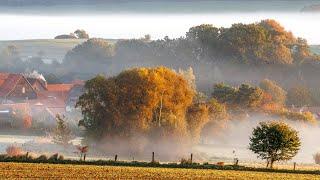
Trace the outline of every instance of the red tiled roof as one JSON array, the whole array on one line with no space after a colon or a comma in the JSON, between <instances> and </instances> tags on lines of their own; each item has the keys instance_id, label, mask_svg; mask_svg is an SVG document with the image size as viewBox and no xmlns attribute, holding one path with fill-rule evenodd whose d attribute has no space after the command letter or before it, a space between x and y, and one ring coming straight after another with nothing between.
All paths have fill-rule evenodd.
<instances>
[{"instance_id":1,"label":"red tiled roof","mask_svg":"<svg viewBox=\"0 0 320 180\"><path fill-rule=\"evenodd\" d=\"M85 81L78 79L76 79L71 82L71 83L75 85L84 85L85 83Z\"/></svg>"},{"instance_id":2,"label":"red tiled roof","mask_svg":"<svg viewBox=\"0 0 320 180\"><path fill-rule=\"evenodd\" d=\"M48 84L47 87L48 91L53 91L57 92L70 91L70 89L75 85L73 84Z\"/></svg>"},{"instance_id":3,"label":"red tiled roof","mask_svg":"<svg viewBox=\"0 0 320 180\"><path fill-rule=\"evenodd\" d=\"M4 73L0 73L1 84L0 85L0 96L7 96L14 88L21 78L23 78L23 76L19 74L12 74Z\"/></svg>"}]
</instances>

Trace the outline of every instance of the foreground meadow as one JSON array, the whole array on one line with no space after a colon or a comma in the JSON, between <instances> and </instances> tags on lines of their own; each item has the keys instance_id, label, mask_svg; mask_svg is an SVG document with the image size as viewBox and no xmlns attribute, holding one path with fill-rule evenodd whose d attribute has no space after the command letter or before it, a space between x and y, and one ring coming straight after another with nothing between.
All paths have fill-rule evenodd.
<instances>
[{"instance_id":1,"label":"foreground meadow","mask_svg":"<svg viewBox=\"0 0 320 180\"><path fill-rule=\"evenodd\" d=\"M214 170L184 169L153 168L127 167L98 166L78 165L67 165L45 164L10 163L0 163L0 177L6 179L36 178L55 179L85 179L89 178L110 179L320 179L320 176L315 175L297 174L275 173L252 172L244 171Z\"/></svg>"}]
</instances>

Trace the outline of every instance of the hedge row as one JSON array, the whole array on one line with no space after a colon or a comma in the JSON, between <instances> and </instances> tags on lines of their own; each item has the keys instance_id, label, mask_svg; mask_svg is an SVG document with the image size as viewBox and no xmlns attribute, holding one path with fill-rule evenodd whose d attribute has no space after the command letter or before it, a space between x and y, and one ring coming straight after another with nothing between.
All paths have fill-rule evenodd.
<instances>
[{"instance_id":1,"label":"hedge row","mask_svg":"<svg viewBox=\"0 0 320 180\"><path fill-rule=\"evenodd\" d=\"M270 172L287 173L310 174L315 174L320 175L320 170L300 170L278 169L257 168L235 165L220 165L205 163L199 164L201 163L168 163L150 162L128 161L99 160L82 161L76 160L66 159L61 155L55 154L49 157L42 155L37 158L33 158L27 154L26 155L14 156L0 155L0 162L7 162L30 163L38 163L61 164L87 165L110 166L119 166L142 167L146 167L169 168L176 168L199 169L204 169L227 170L249 171Z\"/></svg>"}]
</instances>

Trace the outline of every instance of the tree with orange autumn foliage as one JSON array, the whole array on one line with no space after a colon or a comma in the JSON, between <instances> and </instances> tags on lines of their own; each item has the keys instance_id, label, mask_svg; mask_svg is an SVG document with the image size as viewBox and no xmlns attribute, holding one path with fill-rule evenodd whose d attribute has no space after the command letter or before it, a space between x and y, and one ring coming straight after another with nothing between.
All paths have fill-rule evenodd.
<instances>
[{"instance_id":1,"label":"tree with orange autumn foliage","mask_svg":"<svg viewBox=\"0 0 320 180\"><path fill-rule=\"evenodd\" d=\"M187 109L192 103L194 92L187 82L182 76L167 68L163 67L158 67L154 68L138 68L127 70L114 77L106 78L102 76L98 76L86 82L85 87L85 93L79 99L77 105L82 111L84 118L80 123L87 128L87 138L100 139L106 137L131 137L138 134L148 137L152 136L155 139L166 139L169 137L176 137L177 142L188 136L186 116Z\"/></svg>"}]
</instances>

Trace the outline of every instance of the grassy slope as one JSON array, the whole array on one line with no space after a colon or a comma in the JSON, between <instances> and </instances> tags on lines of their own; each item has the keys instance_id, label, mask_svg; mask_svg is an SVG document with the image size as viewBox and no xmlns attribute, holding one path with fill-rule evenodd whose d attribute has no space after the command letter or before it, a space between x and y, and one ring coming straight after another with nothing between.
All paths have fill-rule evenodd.
<instances>
[{"instance_id":1,"label":"grassy slope","mask_svg":"<svg viewBox=\"0 0 320 180\"><path fill-rule=\"evenodd\" d=\"M320 177L316 175L293 174L279 173L272 173L254 172L240 171L218 170L181 169L155 168L126 167L122 167L77 165L64 165L42 164L8 163L0 163L0 177L3 178L57 178L57 179L64 178L78 178L113 179L227 179L298 179L319 179Z\"/></svg>"},{"instance_id":2,"label":"grassy slope","mask_svg":"<svg viewBox=\"0 0 320 180\"><path fill-rule=\"evenodd\" d=\"M320 45L313 45L312 44L311 49L312 52L320 55Z\"/></svg>"},{"instance_id":3,"label":"grassy slope","mask_svg":"<svg viewBox=\"0 0 320 180\"><path fill-rule=\"evenodd\" d=\"M30 40L20 40L4 41L0 41L0 51L9 45L14 45L18 47L22 57L24 58L37 55L39 51L43 51L45 53L44 57L48 59L56 59L60 61L61 61L67 52L77 45L85 41L86 40L80 39L34 39ZM116 42L116 40L107 40L111 43L112 43Z\"/></svg>"}]
</instances>

